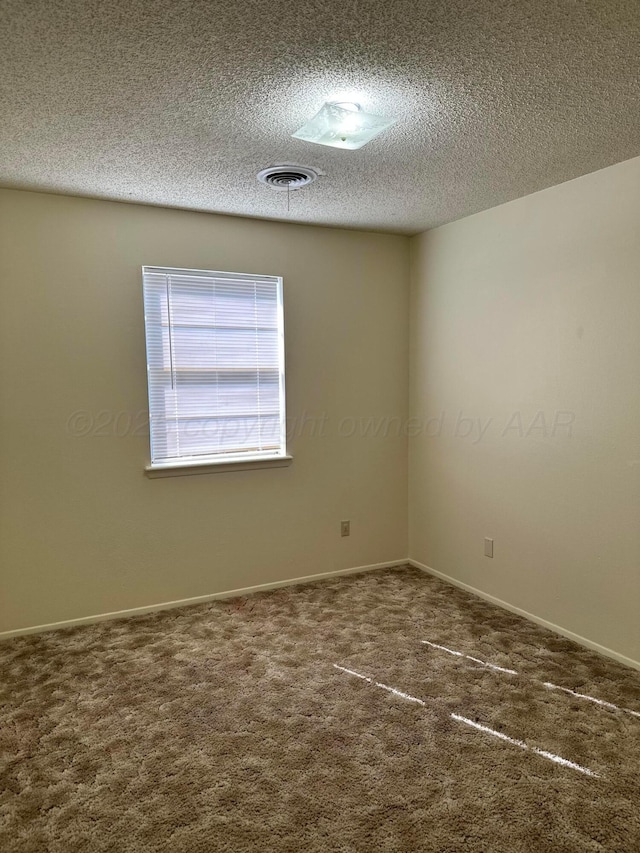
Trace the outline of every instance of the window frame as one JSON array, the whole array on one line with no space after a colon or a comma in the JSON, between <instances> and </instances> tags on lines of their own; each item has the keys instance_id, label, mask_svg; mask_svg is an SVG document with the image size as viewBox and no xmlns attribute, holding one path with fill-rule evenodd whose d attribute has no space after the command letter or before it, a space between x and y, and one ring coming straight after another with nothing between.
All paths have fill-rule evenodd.
<instances>
[{"instance_id":1,"label":"window frame","mask_svg":"<svg viewBox=\"0 0 640 853\"><path fill-rule=\"evenodd\" d=\"M293 459L287 450L286 415L285 350L283 282L282 276L262 274L242 273L226 271L182 268L163 266L143 265L141 269L143 286L143 309L144 313L149 415L149 445L150 459L144 470L149 478L258 469L288 466ZM153 460L153 442L151 393L150 326L147 319L149 309L145 278L147 274L160 274L224 280L269 281L276 284L278 355L278 386L280 433L279 449L274 452L254 451L218 452Z\"/></svg>"}]
</instances>

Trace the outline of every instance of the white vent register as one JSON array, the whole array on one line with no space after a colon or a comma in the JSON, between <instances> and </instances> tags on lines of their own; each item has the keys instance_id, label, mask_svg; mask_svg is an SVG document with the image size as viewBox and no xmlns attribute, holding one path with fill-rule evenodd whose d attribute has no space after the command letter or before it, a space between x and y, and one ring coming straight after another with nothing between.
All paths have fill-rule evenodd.
<instances>
[{"instance_id":1,"label":"white vent register","mask_svg":"<svg viewBox=\"0 0 640 853\"><path fill-rule=\"evenodd\" d=\"M144 266L143 278L150 422L151 463L148 470L179 468L286 459L283 302L281 277Z\"/></svg>"}]
</instances>

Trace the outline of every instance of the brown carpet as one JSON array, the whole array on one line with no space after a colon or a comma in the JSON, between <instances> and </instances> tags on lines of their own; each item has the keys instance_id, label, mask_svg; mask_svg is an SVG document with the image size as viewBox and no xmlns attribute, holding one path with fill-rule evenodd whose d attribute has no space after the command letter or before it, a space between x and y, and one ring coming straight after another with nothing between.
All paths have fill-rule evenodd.
<instances>
[{"instance_id":1,"label":"brown carpet","mask_svg":"<svg viewBox=\"0 0 640 853\"><path fill-rule=\"evenodd\" d=\"M16 639L0 645L3 700L0 709L2 772L0 795L0 851L11 853L262 851L433 851L439 853L640 852L640 674L411 569L395 569L108 623Z\"/></svg>"}]
</instances>

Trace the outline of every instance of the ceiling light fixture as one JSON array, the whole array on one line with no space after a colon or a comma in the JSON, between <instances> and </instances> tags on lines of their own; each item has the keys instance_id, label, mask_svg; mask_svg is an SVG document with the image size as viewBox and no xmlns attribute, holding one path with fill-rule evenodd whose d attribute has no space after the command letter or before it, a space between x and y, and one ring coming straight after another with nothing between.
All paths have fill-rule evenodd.
<instances>
[{"instance_id":1,"label":"ceiling light fixture","mask_svg":"<svg viewBox=\"0 0 640 853\"><path fill-rule=\"evenodd\" d=\"M360 148L384 130L395 124L396 119L389 119L363 112L359 104L347 102L327 102L313 118L292 135L295 138L318 144L349 150L355 150Z\"/></svg>"}]
</instances>

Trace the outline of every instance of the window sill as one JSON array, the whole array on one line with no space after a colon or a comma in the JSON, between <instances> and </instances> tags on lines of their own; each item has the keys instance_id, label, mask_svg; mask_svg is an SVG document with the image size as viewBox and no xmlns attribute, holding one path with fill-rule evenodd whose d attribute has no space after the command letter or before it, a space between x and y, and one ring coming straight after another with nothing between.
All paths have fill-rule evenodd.
<instances>
[{"instance_id":1,"label":"window sill","mask_svg":"<svg viewBox=\"0 0 640 853\"><path fill-rule=\"evenodd\" d=\"M147 477L152 478L170 477L214 473L218 473L286 467L293 461L293 456L283 456L264 458L254 458L201 462L184 462L153 466L149 465L145 467L145 473Z\"/></svg>"}]
</instances>

